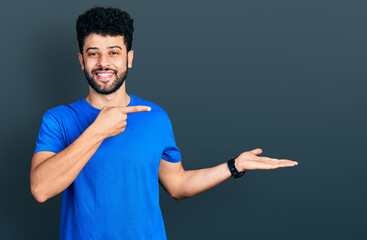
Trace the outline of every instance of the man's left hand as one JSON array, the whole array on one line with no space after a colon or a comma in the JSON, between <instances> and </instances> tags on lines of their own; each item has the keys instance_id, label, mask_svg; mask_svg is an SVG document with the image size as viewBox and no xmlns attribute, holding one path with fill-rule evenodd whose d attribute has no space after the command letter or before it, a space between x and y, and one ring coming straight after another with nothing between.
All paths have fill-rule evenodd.
<instances>
[{"instance_id":1,"label":"man's left hand","mask_svg":"<svg viewBox=\"0 0 367 240\"><path fill-rule=\"evenodd\" d=\"M273 169L287 167L292 167L298 165L298 162L290 160L284 159L279 159L273 158L256 156L263 152L262 149L258 148L253 150L241 153L235 160L235 165L237 169L239 172L243 172L249 170L258 170Z\"/></svg>"}]
</instances>

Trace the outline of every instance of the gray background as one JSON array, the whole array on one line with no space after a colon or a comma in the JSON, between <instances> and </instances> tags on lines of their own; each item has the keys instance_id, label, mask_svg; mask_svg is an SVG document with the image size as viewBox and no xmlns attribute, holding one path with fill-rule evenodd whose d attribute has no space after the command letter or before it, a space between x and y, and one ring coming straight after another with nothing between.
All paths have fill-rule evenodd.
<instances>
[{"instance_id":1,"label":"gray background","mask_svg":"<svg viewBox=\"0 0 367 240\"><path fill-rule=\"evenodd\" d=\"M177 202L161 190L161 203L168 239L360 239L366 235L366 177L367 165L365 157L366 131L366 59L367 28L366 1L311 0L305 1L285 0L221 1L83 1L9 1L1 5L1 110L0 239L58 239L61 203L61 194L40 205L32 198L29 185L30 163L43 113L49 108L73 102L87 95L87 84L78 62L75 23L77 16L94 5L119 7L131 13L135 20L134 51L134 66L127 79L128 92L158 104L167 111L171 119L177 144L181 151L185 169L197 169L217 165L242 152L258 147L263 148L265 156L291 159L300 162L297 167L277 170L249 172L239 180L231 179L211 190L193 198Z\"/></svg>"}]
</instances>

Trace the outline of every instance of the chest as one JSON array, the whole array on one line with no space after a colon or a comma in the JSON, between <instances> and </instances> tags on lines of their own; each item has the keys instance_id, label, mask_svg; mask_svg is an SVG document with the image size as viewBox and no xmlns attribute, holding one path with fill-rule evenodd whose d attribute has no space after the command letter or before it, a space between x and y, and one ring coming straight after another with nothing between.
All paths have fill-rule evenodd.
<instances>
[{"instance_id":1,"label":"chest","mask_svg":"<svg viewBox=\"0 0 367 240\"><path fill-rule=\"evenodd\" d=\"M143 116L144 112L128 115L125 131L116 136L105 139L80 173L97 178L101 175L119 176L125 176L133 174L138 175L147 175L157 176L164 147L164 135L159 124L159 119L152 117ZM69 122L74 125L66 128L68 143L69 145L84 132L95 119L91 118L88 119L80 117Z\"/></svg>"}]
</instances>

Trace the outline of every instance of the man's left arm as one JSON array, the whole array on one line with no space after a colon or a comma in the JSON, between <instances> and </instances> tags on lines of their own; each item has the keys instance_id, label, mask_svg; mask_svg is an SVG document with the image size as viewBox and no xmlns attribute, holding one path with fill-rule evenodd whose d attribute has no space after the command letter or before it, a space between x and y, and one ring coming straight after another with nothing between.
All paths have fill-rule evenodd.
<instances>
[{"instance_id":1,"label":"man's left arm","mask_svg":"<svg viewBox=\"0 0 367 240\"><path fill-rule=\"evenodd\" d=\"M181 200L186 198L191 197L208 190L231 177L231 173L226 162L215 167L196 170L185 171L181 163L182 162L174 163L166 161L162 158L159 169L159 179L162 185L171 196L177 200ZM244 172L250 170L260 170L281 168L286 167L290 167L298 165L297 162L285 159L279 159L257 156L262 153L262 149L258 148L251 151L241 153L235 160L235 167L240 172Z\"/></svg>"}]
</instances>

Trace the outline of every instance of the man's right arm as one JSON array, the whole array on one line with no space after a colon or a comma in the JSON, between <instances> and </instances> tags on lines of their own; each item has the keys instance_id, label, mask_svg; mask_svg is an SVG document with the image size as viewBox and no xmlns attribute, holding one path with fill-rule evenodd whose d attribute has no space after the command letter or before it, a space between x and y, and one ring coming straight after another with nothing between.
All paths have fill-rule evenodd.
<instances>
[{"instance_id":1,"label":"man's right arm","mask_svg":"<svg viewBox=\"0 0 367 240\"><path fill-rule=\"evenodd\" d=\"M92 124L70 145L62 151L56 154L48 151L41 151L34 154L32 161L30 178L31 186L31 191L35 199L41 203L58 194L64 190L72 183L89 160L97 150L104 139L96 130Z\"/></svg>"},{"instance_id":2,"label":"man's right arm","mask_svg":"<svg viewBox=\"0 0 367 240\"><path fill-rule=\"evenodd\" d=\"M93 123L71 144L68 147L56 154L48 151L40 151L35 153L32 159L30 178L31 186L31 191L35 199L39 202L44 202L50 198L62 192L73 182L89 160L97 150L105 138L118 135L124 131L126 126L127 113L131 113L143 111L150 111L150 108L146 106L130 106L128 107L107 107L103 108Z\"/></svg>"}]
</instances>

